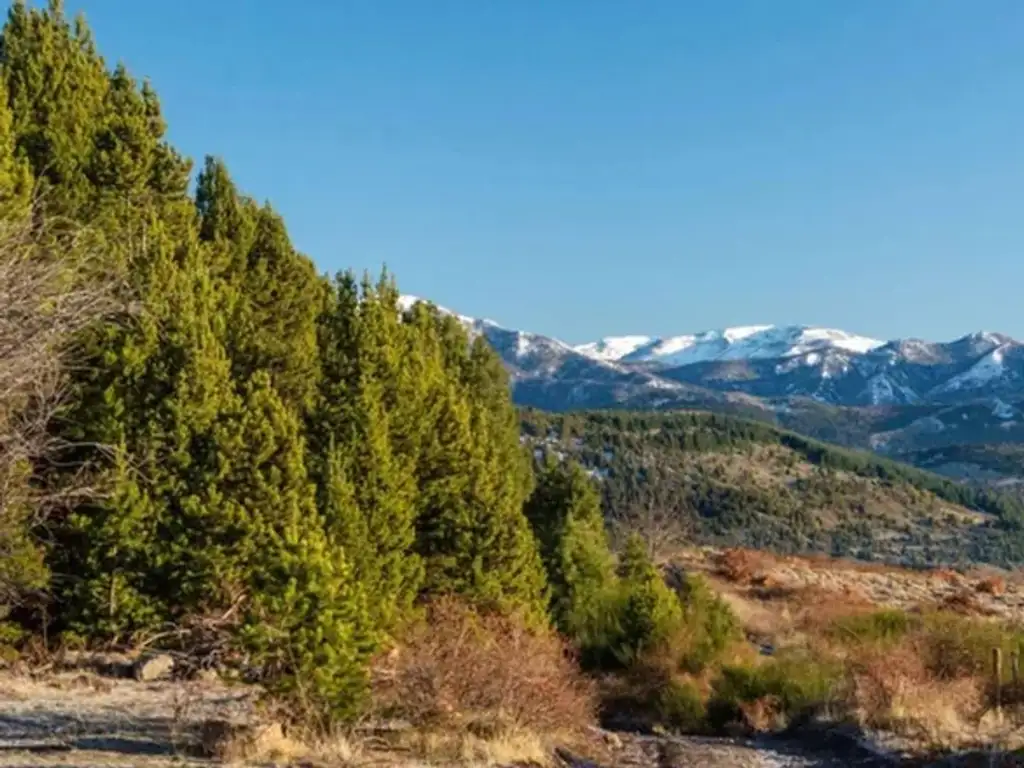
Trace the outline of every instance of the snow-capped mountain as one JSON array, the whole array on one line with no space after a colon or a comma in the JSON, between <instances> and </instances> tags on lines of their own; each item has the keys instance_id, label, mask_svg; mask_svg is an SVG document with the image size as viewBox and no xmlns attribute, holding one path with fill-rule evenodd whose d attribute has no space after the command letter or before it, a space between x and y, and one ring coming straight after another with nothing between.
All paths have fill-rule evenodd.
<instances>
[{"instance_id":1,"label":"snow-capped mountain","mask_svg":"<svg viewBox=\"0 0 1024 768\"><path fill-rule=\"evenodd\" d=\"M624 407L636 408L703 407L742 411L749 398L694 386L682 381L675 381L635 366L622 364L612 359L601 359L599 354L586 354L559 340L539 334L505 328L490 320L472 318L436 305L440 312L456 317L473 337L482 335L500 356L510 376L516 401L523 405L552 409ZM403 296L400 300L401 309L407 310L423 299L413 296ZM730 406L732 400L739 405Z\"/></svg>"},{"instance_id":2,"label":"snow-capped mountain","mask_svg":"<svg viewBox=\"0 0 1024 768\"><path fill-rule=\"evenodd\" d=\"M541 334L505 328L492 321L473 318L440 309L459 318L473 335L483 334L501 355L515 382L541 380L572 385L572 396L568 402L551 402L547 406L558 409L589 404L587 388L616 381L616 402L629 406L639 391L646 406L650 392L658 392L652 402L665 408L672 405L677 392L692 400L695 386L713 393L741 394L760 399L803 397L838 406L872 406L967 402L975 399L1024 397L1024 344L997 332L977 332L946 343L909 339L884 341L836 329L806 326L744 326L666 337L643 335L618 336L573 346ZM402 305L406 309L420 299L403 296Z\"/></svg>"},{"instance_id":3,"label":"snow-capped mountain","mask_svg":"<svg viewBox=\"0 0 1024 768\"><path fill-rule=\"evenodd\" d=\"M579 351L599 359L633 363L648 362L663 367L672 367L719 360L748 360L785 358L809 353L836 350L863 353L884 345L882 341L854 335L839 330L798 326L747 326L708 331L697 334L654 339L644 336L613 337L575 347Z\"/></svg>"},{"instance_id":4,"label":"snow-capped mountain","mask_svg":"<svg viewBox=\"0 0 1024 768\"><path fill-rule=\"evenodd\" d=\"M441 310L456 316L473 336L483 335L502 359L510 375L514 399L520 404L551 410L595 408L663 409L696 408L732 413L771 421L829 441L864 447L913 461L931 462L944 446L1024 441L1024 344L1003 334L979 331L949 342L902 339L884 341L834 329L806 326L747 326L666 337L639 335L617 336L575 346L541 334L506 328L496 323ZM418 299L403 297L403 307L410 307Z\"/></svg>"}]
</instances>

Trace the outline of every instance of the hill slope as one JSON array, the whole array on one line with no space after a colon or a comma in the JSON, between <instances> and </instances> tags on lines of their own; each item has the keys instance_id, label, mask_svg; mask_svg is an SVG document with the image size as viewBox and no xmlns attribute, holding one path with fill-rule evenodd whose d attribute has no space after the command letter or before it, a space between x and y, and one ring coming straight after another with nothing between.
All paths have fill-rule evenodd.
<instances>
[{"instance_id":1,"label":"hill slope","mask_svg":"<svg viewBox=\"0 0 1024 768\"><path fill-rule=\"evenodd\" d=\"M650 512L653 506L670 512L680 532L697 542L758 547L787 553L816 552L913 565L962 564L973 562L1018 563L1024 555L1019 532L1024 513L1017 499L968 486L867 453L838 448L762 423L709 413L592 412L555 415L529 409L522 412L523 440L532 446L538 459L548 454L579 459L601 482L607 516L613 519Z\"/></svg>"}]
</instances>

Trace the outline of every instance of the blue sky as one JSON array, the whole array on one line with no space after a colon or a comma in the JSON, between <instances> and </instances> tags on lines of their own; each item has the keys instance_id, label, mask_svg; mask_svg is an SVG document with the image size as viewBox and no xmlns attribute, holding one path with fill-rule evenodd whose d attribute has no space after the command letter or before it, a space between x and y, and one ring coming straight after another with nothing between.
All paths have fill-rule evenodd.
<instances>
[{"instance_id":1,"label":"blue sky","mask_svg":"<svg viewBox=\"0 0 1024 768\"><path fill-rule=\"evenodd\" d=\"M951 338L982 327L1024 336L1024 7L1020 0L555 0L306 0L67 1L69 9L83 8L110 63L121 58L137 76L150 76L162 98L175 145L197 160L207 153L222 155L245 190L283 211L295 242L325 270L391 267L402 288L458 310L578 342L609 334L678 333L727 325L803 322L887 337Z\"/></svg>"}]
</instances>

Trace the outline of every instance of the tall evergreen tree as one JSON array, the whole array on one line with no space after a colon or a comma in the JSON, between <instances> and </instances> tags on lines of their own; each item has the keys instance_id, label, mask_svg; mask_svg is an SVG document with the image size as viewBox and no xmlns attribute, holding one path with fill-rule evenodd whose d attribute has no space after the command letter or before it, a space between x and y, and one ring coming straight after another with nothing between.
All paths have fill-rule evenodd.
<instances>
[{"instance_id":1,"label":"tall evergreen tree","mask_svg":"<svg viewBox=\"0 0 1024 768\"><path fill-rule=\"evenodd\" d=\"M419 548L427 562L427 588L433 592L453 592L506 609L522 610L539 620L546 615L547 587L535 537L522 510L532 479L527 457L519 443L518 426L507 387L502 370L490 350L478 342L470 348L464 331L456 334L450 322L444 319L434 327L441 336L439 347L445 366L454 366L440 382L435 419L419 463L421 506L418 527ZM449 349L453 343L461 349Z\"/></svg>"},{"instance_id":2,"label":"tall evergreen tree","mask_svg":"<svg viewBox=\"0 0 1024 768\"><path fill-rule=\"evenodd\" d=\"M227 347L232 360L234 377L241 385L259 370L270 373L275 387L286 403L303 414L313 406L319 375L317 351L317 320L321 282L311 261L293 249L282 218L268 205L259 207L239 194L223 163L208 157L197 183L196 205L200 218L200 236L209 246L214 271L224 280L226 322L223 330Z\"/></svg>"},{"instance_id":3,"label":"tall evergreen tree","mask_svg":"<svg viewBox=\"0 0 1024 768\"><path fill-rule=\"evenodd\" d=\"M65 215L79 215L87 208L93 198L93 188L89 181L88 170L95 147L95 137L104 115L108 78L103 60L97 52L90 32L81 17L73 22L67 19L61 0L51 0L45 10L29 9L23 0L17 0L11 7L0 41L0 60L13 114L18 153L28 161L35 177L42 185L40 192L49 210Z\"/></svg>"},{"instance_id":4,"label":"tall evergreen tree","mask_svg":"<svg viewBox=\"0 0 1024 768\"><path fill-rule=\"evenodd\" d=\"M16 154L16 136L14 131L13 116L8 104L7 91L5 81L0 77L0 220L16 221L26 212L32 185L31 173L27 163Z\"/></svg>"},{"instance_id":5,"label":"tall evergreen tree","mask_svg":"<svg viewBox=\"0 0 1024 768\"><path fill-rule=\"evenodd\" d=\"M549 460L542 468L534 491L526 505L526 512L537 535L552 592L551 611L556 624L561 631L574 638L581 639L593 629L602 611L606 610L617 584L614 560L609 547L598 494L593 482L578 464Z\"/></svg>"},{"instance_id":6,"label":"tall evergreen tree","mask_svg":"<svg viewBox=\"0 0 1024 768\"><path fill-rule=\"evenodd\" d=\"M407 616L422 581L422 565L413 548L415 537L415 482L412 456L396 451L395 421L402 417L396 405L387 406L387 397L394 399L400 373L404 329L391 295L366 281L358 293L351 276L340 276L333 292L334 301L319 324L323 364L323 386L313 438L327 448L321 481L321 508L330 531L350 551L354 572L375 599L371 609L381 628L390 629ZM337 503L342 481L351 487L351 502ZM358 525L351 520L352 502L360 513Z\"/></svg>"}]
</instances>

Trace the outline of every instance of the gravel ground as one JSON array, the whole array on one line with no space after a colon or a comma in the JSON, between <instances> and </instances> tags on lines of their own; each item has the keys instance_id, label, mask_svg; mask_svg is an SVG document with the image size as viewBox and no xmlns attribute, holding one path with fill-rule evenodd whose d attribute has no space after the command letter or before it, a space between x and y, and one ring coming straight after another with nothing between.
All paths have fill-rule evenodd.
<instances>
[{"instance_id":1,"label":"gravel ground","mask_svg":"<svg viewBox=\"0 0 1024 768\"><path fill-rule=\"evenodd\" d=\"M0 768L119 768L126 765L141 768L194 768L213 765L214 761L194 758L198 725L210 721L245 722L253 717L254 692L243 686L232 687L216 681L142 683L128 679L112 679L81 671L50 674L40 679L0 675ZM809 735L798 740L767 737L753 740L718 738L646 736L604 733L595 735L595 754L601 754L600 764L574 758L562 762L575 768L881 768L899 763L874 756L848 740ZM1024 763L984 755L973 761L960 761L943 765L1012 766ZM410 766L409 761L389 760L386 755L377 755L372 766Z\"/></svg>"},{"instance_id":2,"label":"gravel ground","mask_svg":"<svg viewBox=\"0 0 1024 768\"><path fill-rule=\"evenodd\" d=\"M897 763L876 757L848 743L830 744L816 744L805 741L774 739L743 740L739 739L691 737L656 737L629 736L621 737L622 749L616 749L612 761L617 768L797 768L839 768L843 767L882 768ZM587 763L579 762L581 768Z\"/></svg>"}]
</instances>

